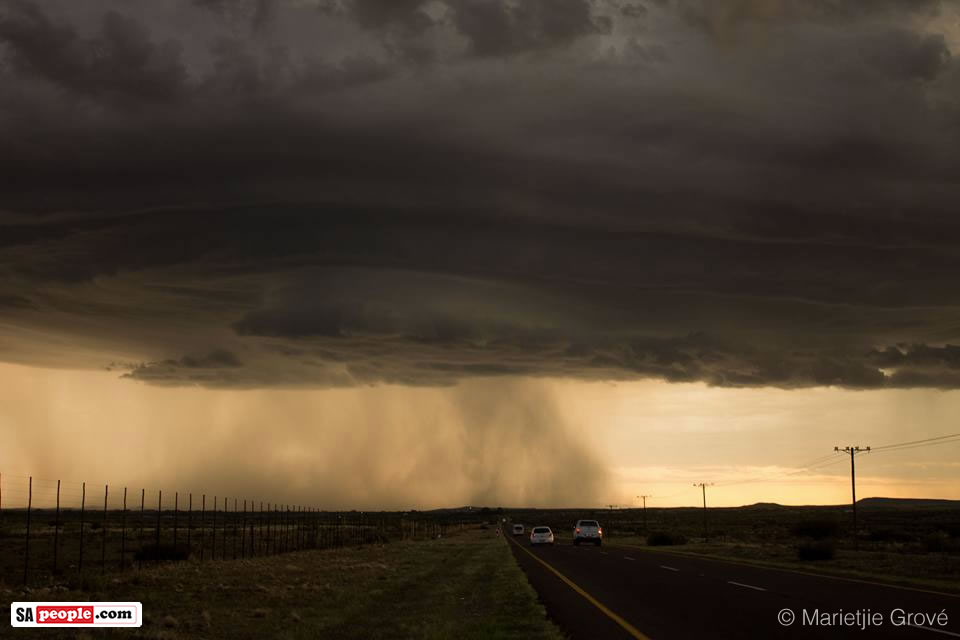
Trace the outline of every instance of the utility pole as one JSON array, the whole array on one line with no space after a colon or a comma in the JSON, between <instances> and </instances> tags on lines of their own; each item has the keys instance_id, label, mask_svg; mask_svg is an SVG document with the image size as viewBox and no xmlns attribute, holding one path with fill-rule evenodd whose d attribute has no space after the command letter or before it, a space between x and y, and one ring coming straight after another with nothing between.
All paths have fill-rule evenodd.
<instances>
[{"instance_id":1,"label":"utility pole","mask_svg":"<svg viewBox=\"0 0 960 640\"><path fill-rule=\"evenodd\" d=\"M714 483L699 483L694 483L694 487L699 487L702 489L703 497L703 522L704 536L706 542L708 540L707 517L707 512L706 497L705 490L707 486L712 486Z\"/></svg>"},{"instance_id":2,"label":"utility pole","mask_svg":"<svg viewBox=\"0 0 960 640\"><path fill-rule=\"evenodd\" d=\"M835 447L833 451L846 453L850 455L851 467L852 512L853 520L853 537L855 550L858 550L857 522L856 495L855 464L855 456L859 453L868 453L872 450L869 446L864 448L857 446L848 446L844 448Z\"/></svg>"},{"instance_id":3,"label":"utility pole","mask_svg":"<svg viewBox=\"0 0 960 640\"><path fill-rule=\"evenodd\" d=\"M648 533L647 522L646 499L653 496L649 495L638 495L637 498L642 499L643 503L643 512L644 532Z\"/></svg>"}]
</instances>

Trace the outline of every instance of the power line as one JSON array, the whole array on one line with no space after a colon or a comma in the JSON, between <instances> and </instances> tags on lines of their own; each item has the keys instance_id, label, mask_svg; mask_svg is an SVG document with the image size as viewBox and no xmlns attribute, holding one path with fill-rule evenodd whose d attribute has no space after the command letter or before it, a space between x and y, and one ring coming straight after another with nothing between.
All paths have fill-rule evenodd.
<instances>
[{"instance_id":1,"label":"power line","mask_svg":"<svg viewBox=\"0 0 960 640\"><path fill-rule=\"evenodd\" d=\"M783 477L796 475L818 469L835 465L844 460L838 459L838 455L835 451L833 454L814 459L795 471L787 472L780 472L779 476ZM752 478L744 480L724 482L717 483L716 486L721 487L726 487L752 483L773 481L777 479L776 477L763 477L759 478Z\"/></svg>"},{"instance_id":2,"label":"power line","mask_svg":"<svg viewBox=\"0 0 960 640\"><path fill-rule=\"evenodd\" d=\"M894 447L886 448L876 452L879 453L886 453L906 450L924 447L935 446L947 444L954 444L960 442L960 437L949 439L950 440L945 439L933 442L925 442L917 444L906 444Z\"/></svg>"},{"instance_id":3,"label":"power line","mask_svg":"<svg viewBox=\"0 0 960 640\"><path fill-rule=\"evenodd\" d=\"M895 448L910 445L918 445L926 443L932 443L937 441L955 438L960 438L960 432L957 433L949 434L925 439L885 445L873 448L873 451L877 451Z\"/></svg>"},{"instance_id":4,"label":"power line","mask_svg":"<svg viewBox=\"0 0 960 640\"><path fill-rule=\"evenodd\" d=\"M817 464L808 466L795 471L786 473L785 475L797 475L808 471L820 469L836 465L845 460L836 453L827 459Z\"/></svg>"}]
</instances>

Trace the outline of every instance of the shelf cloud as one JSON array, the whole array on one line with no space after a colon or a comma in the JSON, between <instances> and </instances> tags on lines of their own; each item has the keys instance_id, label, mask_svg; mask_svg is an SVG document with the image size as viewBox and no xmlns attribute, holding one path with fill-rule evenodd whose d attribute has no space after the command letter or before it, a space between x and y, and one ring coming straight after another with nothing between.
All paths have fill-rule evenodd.
<instances>
[{"instance_id":1,"label":"shelf cloud","mask_svg":"<svg viewBox=\"0 0 960 640\"><path fill-rule=\"evenodd\" d=\"M957 218L960 129L960 69L951 52L960 44L957 7L937 1L743 0L579 0L514 2L506 0L90 0L4 0L0 7L0 360L44 366L102 368L147 384L236 388L376 385L447 386L474 377L566 377L597 380L648 378L732 387L960 387L960 222Z\"/></svg>"}]
</instances>

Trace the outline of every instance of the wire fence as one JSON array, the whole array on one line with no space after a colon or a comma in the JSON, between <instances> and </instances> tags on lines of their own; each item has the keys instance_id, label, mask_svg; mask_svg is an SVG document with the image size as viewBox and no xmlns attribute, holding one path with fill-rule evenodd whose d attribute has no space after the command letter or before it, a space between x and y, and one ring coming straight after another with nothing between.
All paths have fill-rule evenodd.
<instances>
[{"instance_id":1,"label":"wire fence","mask_svg":"<svg viewBox=\"0 0 960 640\"><path fill-rule=\"evenodd\" d=\"M24 585L51 583L90 572L129 571L173 561L192 561L200 563L270 556L296 551L384 543L394 540L434 538L465 522L414 514L393 512L331 511L314 507L189 492L137 489L0 474L0 582L21 580Z\"/></svg>"}]
</instances>

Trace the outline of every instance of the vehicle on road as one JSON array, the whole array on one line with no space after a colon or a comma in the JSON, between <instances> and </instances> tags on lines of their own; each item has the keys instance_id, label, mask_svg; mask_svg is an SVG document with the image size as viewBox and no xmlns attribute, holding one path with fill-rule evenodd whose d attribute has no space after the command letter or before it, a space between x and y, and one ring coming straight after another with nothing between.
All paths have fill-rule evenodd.
<instances>
[{"instance_id":1,"label":"vehicle on road","mask_svg":"<svg viewBox=\"0 0 960 640\"><path fill-rule=\"evenodd\" d=\"M524 535L524 526L521 524L514 524L512 527L512 534L515 536Z\"/></svg>"},{"instance_id":2,"label":"vehicle on road","mask_svg":"<svg viewBox=\"0 0 960 640\"><path fill-rule=\"evenodd\" d=\"M602 545L602 529L596 520L578 520L574 528L573 537L573 541L574 545L578 545L582 542L591 542L598 546Z\"/></svg>"},{"instance_id":3,"label":"vehicle on road","mask_svg":"<svg viewBox=\"0 0 960 640\"><path fill-rule=\"evenodd\" d=\"M553 532L548 526L536 526L532 528L530 536L530 545L533 546L539 544L548 544L553 545L555 541Z\"/></svg>"}]
</instances>

